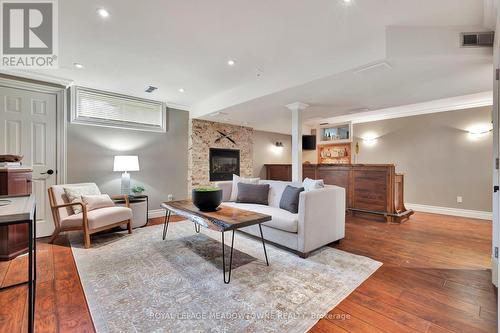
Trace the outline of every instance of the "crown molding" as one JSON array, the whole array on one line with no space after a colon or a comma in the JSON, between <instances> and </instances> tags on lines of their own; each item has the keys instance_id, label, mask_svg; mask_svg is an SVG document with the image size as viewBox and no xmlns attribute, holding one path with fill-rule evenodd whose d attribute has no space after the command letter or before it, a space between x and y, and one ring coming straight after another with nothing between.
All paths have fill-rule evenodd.
<instances>
[{"instance_id":1,"label":"crown molding","mask_svg":"<svg viewBox=\"0 0 500 333\"><path fill-rule=\"evenodd\" d=\"M62 86L67 88L74 83L72 79L63 78L42 73L37 73L28 71L14 70L0 70L0 74L3 74L9 76L21 78L34 81L54 84Z\"/></svg>"},{"instance_id":2,"label":"crown molding","mask_svg":"<svg viewBox=\"0 0 500 333\"><path fill-rule=\"evenodd\" d=\"M166 102L167 107L179 110L186 111L190 112L191 111L191 107L187 105L170 102Z\"/></svg>"},{"instance_id":3,"label":"crown molding","mask_svg":"<svg viewBox=\"0 0 500 333\"><path fill-rule=\"evenodd\" d=\"M340 123L344 122L361 123L420 115L466 109L478 107L493 106L493 91L479 93L442 99L421 103L407 105L388 108L333 117L321 119L317 119L305 124L312 126L322 123Z\"/></svg>"}]
</instances>

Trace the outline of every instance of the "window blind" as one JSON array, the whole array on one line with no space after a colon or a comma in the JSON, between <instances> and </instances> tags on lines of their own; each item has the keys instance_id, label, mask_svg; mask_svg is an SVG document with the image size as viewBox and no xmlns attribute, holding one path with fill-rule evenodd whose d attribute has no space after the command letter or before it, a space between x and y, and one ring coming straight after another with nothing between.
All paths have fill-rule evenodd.
<instances>
[{"instance_id":1,"label":"window blind","mask_svg":"<svg viewBox=\"0 0 500 333\"><path fill-rule=\"evenodd\" d=\"M73 113L72 122L101 126L117 127L137 130L158 131L165 132L166 128L166 114L165 105L160 102L137 98L79 87L75 87L73 98Z\"/></svg>"}]
</instances>

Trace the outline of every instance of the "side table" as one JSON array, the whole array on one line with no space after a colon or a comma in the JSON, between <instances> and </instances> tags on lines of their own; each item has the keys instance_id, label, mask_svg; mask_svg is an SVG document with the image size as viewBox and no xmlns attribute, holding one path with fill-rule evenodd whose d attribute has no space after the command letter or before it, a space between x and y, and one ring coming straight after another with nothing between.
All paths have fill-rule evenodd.
<instances>
[{"instance_id":1,"label":"side table","mask_svg":"<svg viewBox=\"0 0 500 333\"><path fill-rule=\"evenodd\" d=\"M149 199L147 195L128 195L130 207L133 211L132 226L134 228L143 227L148 223L149 217L148 210L149 212ZM136 212L142 210L145 204L145 220L143 221L141 217ZM125 205L125 201L122 199L114 199L113 201L118 205Z\"/></svg>"}]
</instances>

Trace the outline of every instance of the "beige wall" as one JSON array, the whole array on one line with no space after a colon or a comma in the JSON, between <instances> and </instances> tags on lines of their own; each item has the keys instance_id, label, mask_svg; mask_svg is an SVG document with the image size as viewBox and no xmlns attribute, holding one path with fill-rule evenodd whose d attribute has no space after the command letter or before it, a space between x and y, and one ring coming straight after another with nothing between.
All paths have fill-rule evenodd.
<instances>
[{"instance_id":1,"label":"beige wall","mask_svg":"<svg viewBox=\"0 0 500 333\"><path fill-rule=\"evenodd\" d=\"M282 134L259 131L254 131L253 142L254 142L253 155L253 176L265 179L266 175L266 171L263 164L270 164L291 163L291 136ZM282 142L283 148L277 150L275 144L277 142Z\"/></svg>"},{"instance_id":2,"label":"beige wall","mask_svg":"<svg viewBox=\"0 0 500 333\"><path fill-rule=\"evenodd\" d=\"M166 133L158 133L74 124L68 124L68 182L72 183L81 182L96 182L104 193L115 194L120 193L121 172L113 172L113 160L115 155L138 155L141 170L137 172L131 172L132 185L140 184L144 186L149 197L150 209L159 209L161 202L167 200L169 194L173 194L174 199L185 199L187 195L186 181L187 177L188 143L188 125L189 115L187 111L169 109L167 122L168 128Z\"/></svg>"},{"instance_id":3,"label":"beige wall","mask_svg":"<svg viewBox=\"0 0 500 333\"><path fill-rule=\"evenodd\" d=\"M358 140L360 148L357 163L395 163L397 172L405 173L405 202L410 203L484 211L492 211L492 133L487 134L478 139L472 139L465 129L476 123L491 123L491 107L478 108L386 120L354 125L354 145ZM380 137L371 145L364 142L359 138L370 132ZM463 196L463 203L457 203L457 196Z\"/></svg>"}]
</instances>

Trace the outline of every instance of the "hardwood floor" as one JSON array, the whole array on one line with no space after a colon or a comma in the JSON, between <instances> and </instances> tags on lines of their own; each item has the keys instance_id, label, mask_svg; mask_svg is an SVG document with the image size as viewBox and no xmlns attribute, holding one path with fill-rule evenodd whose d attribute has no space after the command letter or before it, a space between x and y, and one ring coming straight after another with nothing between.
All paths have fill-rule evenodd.
<instances>
[{"instance_id":1,"label":"hardwood floor","mask_svg":"<svg viewBox=\"0 0 500 333\"><path fill-rule=\"evenodd\" d=\"M491 282L490 260L491 222L422 213L417 213L404 225L392 225L374 222L355 217L349 217L346 226L346 238L334 247L381 261L385 264L314 327L310 332L426 332L430 333L459 332L496 332L497 318L496 291ZM93 326L67 238L62 235L53 246L42 241L38 243L38 270L36 325L36 332L94 332ZM0 292L0 333L26 332L26 286L21 286ZM0 285L4 286L26 279L26 256L9 262L0 262ZM154 224L161 223L159 219L150 222Z\"/></svg>"},{"instance_id":2,"label":"hardwood floor","mask_svg":"<svg viewBox=\"0 0 500 333\"><path fill-rule=\"evenodd\" d=\"M346 238L335 247L349 252L370 257L385 264L347 298L342 302L314 327L310 332L476 332L496 332L497 318L496 291L491 282L490 258L491 252L491 222L423 213L417 213L404 225L392 225L375 223L358 218L349 218L346 228Z\"/></svg>"}]
</instances>

